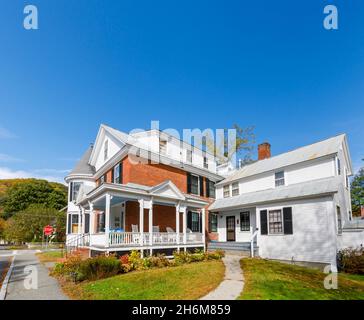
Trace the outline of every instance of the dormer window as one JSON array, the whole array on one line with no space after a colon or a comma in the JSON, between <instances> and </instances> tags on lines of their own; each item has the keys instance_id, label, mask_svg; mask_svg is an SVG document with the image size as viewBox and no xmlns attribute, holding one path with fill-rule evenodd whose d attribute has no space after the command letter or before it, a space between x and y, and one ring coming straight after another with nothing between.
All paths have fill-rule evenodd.
<instances>
[{"instance_id":1,"label":"dormer window","mask_svg":"<svg viewBox=\"0 0 364 320\"><path fill-rule=\"evenodd\" d=\"M167 151L167 141L165 140L160 140L159 145L159 153L162 155L166 155Z\"/></svg>"},{"instance_id":2,"label":"dormer window","mask_svg":"<svg viewBox=\"0 0 364 320\"><path fill-rule=\"evenodd\" d=\"M277 187L286 185L285 184L285 176L284 171L279 171L281 172L276 172L275 175L275 186Z\"/></svg>"},{"instance_id":3,"label":"dormer window","mask_svg":"<svg viewBox=\"0 0 364 320\"><path fill-rule=\"evenodd\" d=\"M193 154L192 150L187 150L187 161L188 163L192 163L192 152Z\"/></svg>"},{"instance_id":4,"label":"dormer window","mask_svg":"<svg viewBox=\"0 0 364 320\"><path fill-rule=\"evenodd\" d=\"M205 155L204 157L204 168L207 169L208 169L208 159Z\"/></svg>"},{"instance_id":5,"label":"dormer window","mask_svg":"<svg viewBox=\"0 0 364 320\"><path fill-rule=\"evenodd\" d=\"M105 162L108 158L108 140L106 140L104 144L104 160Z\"/></svg>"}]
</instances>

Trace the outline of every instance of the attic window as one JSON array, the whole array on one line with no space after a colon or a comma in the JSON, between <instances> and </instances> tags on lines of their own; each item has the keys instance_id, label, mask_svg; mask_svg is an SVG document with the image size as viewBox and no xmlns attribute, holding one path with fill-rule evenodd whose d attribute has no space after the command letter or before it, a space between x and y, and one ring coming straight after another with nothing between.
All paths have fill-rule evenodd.
<instances>
[{"instance_id":1,"label":"attic window","mask_svg":"<svg viewBox=\"0 0 364 320\"><path fill-rule=\"evenodd\" d=\"M104 160L105 162L108 158L108 140L106 140L104 146Z\"/></svg>"}]
</instances>

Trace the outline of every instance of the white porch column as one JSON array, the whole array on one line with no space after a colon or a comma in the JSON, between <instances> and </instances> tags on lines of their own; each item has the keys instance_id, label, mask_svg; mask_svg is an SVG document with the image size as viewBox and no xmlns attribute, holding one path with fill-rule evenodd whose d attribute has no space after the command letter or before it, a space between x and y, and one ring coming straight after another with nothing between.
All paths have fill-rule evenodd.
<instances>
[{"instance_id":1,"label":"white porch column","mask_svg":"<svg viewBox=\"0 0 364 320\"><path fill-rule=\"evenodd\" d=\"M90 222L89 231L90 235L94 234L95 233L94 218L93 203L89 202L90 218Z\"/></svg>"},{"instance_id":2,"label":"white porch column","mask_svg":"<svg viewBox=\"0 0 364 320\"><path fill-rule=\"evenodd\" d=\"M177 236L176 243L179 244L180 242L180 237L179 239L180 231L180 205L179 202L176 206L176 230Z\"/></svg>"},{"instance_id":3,"label":"white porch column","mask_svg":"<svg viewBox=\"0 0 364 320\"><path fill-rule=\"evenodd\" d=\"M184 207L182 209L181 207L182 214L183 212L183 243L186 244L187 242L187 209L188 208Z\"/></svg>"},{"instance_id":4,"label":"white porch column","mask_svg":"<svg viewBox=\"0 0 364 320\"><path fill-rule=\"evenodd\" d=\"M143 242L144 224L144 199L141 199L137 202L139 202L139 225L140 241L140 245L143 246Z\"/></svg>"},{"instance_id":5,"label":"white porch column","mask_svg":"<svg viewBox=\"0 0 364 320\"><path fill-rule=\"evenodd\" d=\"M150 201L149 210L149 215L148 219L149 225L149 245L152 246L153 244L153 200ZM152 253L152 248L151 250L151 255Z\"/></svg>"},{"instance_id":6,"label":"white porch column","mask_svg":"<svg viewBox=\"0 0 364 320\"><path fill-rule=\"evenodd\" d=\"M78 215L78 234L81 234L82 232L82 226L81 222L82 216L82 210L83 209L79 208Z\"/></svg>"},{"instance_id":7,"label":"white porch column","mask_svg":"<svg viewBox=\"0 0 364 320\"><path fill-rule=\"evenodd\" d=\"M83 207L81 207L82 222L81 229L81 233L84 234L85 234L85 208Z\"/></svg>"},{"instance_id":8,"label":"white porch column","mask_svg":"<svg viewBox=\"0 0 364 320\"><path fill-rule=\"evenodd\" d=\"M204 245L206 242L205 234L206 232L206 219L205 221L206 209L204 208L201 209L202 226L202 234L203 240L202 238Z\"/></svg>"},{"instance_id":9,"label":"white porch column","mask_svg":"<svg viewBox=\"0 0 364 320\"><path fill-rule=\"evenodd\" d=\"M110 194L106 194L105 213L105 229L106 243L106 247L109 247L110 243L109 237L110 231L110 220L111 198Z\"/></svg>"}]
</instances>

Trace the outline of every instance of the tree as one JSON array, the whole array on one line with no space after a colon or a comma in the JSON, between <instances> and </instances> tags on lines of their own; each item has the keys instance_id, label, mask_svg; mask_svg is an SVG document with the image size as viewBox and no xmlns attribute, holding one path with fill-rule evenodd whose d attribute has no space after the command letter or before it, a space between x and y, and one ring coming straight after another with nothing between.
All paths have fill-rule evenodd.
<instances>
[{"instance_id":1,"label":"tree","mask_svg":"<svg viewBox=\"0 0 364 320\"><path fill-rule=\"evenodd\" d=\"M7 190L1 201L5 218L9 218L13 214L24 210L29 206L33 204L40 204L53 209L59 210L66 206L67 202L67 191L66 187L60 184L52 183L42 180L31 179L16 183L10 186Z\"/></svg>"},{"instance_id":2,"label":"tree","mask_svg":"<svg viewBox=\"0 0 364 320\"><path fill-rule=\"evenodd\" d=\"M0 239L3 239L4 237L4 233L6 221L4 219L0 218Z\"/></svg>"},{"instance_id":3,"label":"tree","mask_svg":"<svg viewBox=\"0 0 364 320\"><path fill-rule=\"evenodd\" d=\"M225 135L223 141L218 142L213 139L213 137L207 136L206 139L206 147L209 152L216 155L220 163L224 163L226 160L220 157L220 153L216 150L224 150L223 155L230 161L235 154L237 158L241 158L243 161L243 163L249 163L253 161L251 157L252 151L254 150L255 140L254 127L243 128L236 124L234 124L232 129L236 130L236 135L235 146L230 144L228 135ZM227 128L225 131L227 132Z\"/></svg>"},{"instance_id":4,"label":"tree","mask_svg":"<svg viewBox=\"0 0 364 320\"><path fill-rule=\"evenodd\" d=\"M354 177L351 184L351 189L352 207L352 211L354 216L360 216L360 207L364 205L364 167L362 167L359 171Z\"/></svg>"},{"instance_id":5,"label":"tree","mask_svg":"<svg viewBox=\"0 0 364 320\"><path fill-rule=\"evenodd\" d=\"M52 208L48 208L43 205L30 205L28 208L15 214L9 219L6 222L4 234L6 240L16 242L39 242L42 240L43 232L43 228L48 225L52 225L56 230L56 237L54 241L63 242L65 238L66 224L66 217L64 213Z\"/></svg>"}]
</instances>

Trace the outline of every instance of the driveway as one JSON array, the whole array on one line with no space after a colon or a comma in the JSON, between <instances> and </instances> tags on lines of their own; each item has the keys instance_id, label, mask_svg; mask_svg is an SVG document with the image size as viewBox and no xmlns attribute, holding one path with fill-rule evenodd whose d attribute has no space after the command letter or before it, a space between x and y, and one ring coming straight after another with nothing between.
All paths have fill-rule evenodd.
<instances>
[{"instance_id":1,"label":"driveway","mask_svg":"<svg viewBox=\"0 0 364 320\"><path fill-rule=\"evenodd\" d=\"M12 272L7 290L6 300L68 300L61 290L57 280L49 276L49 270L42 264L41 264L36 256L36 250L21 250L16 253L14 261L13 271ZM31 286L32 282L35 287ZM31 278L34 282L30 281Z\"/></svg>"}]
</instances>

